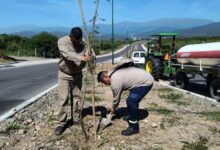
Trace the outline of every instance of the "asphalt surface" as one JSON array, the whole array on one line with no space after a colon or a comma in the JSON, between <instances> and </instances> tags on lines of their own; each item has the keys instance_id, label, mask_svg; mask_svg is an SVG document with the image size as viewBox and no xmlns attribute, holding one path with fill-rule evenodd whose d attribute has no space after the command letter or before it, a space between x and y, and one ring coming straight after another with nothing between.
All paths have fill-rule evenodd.
<instances>
[{"instance_id":1,"label":"asphalt surface","mask_svg":"<svg viewBox=\"0 0 220 150\"><path fill-rule=\"evenodd\" d=\"M13 107L34 96L40 93L49 88L57 83L57 72L58 68L57 63L51 63L47 64L43 64L28 66L20 67L16 68L0 69L0 115L2 114Z\"/></svg>"}]
</instances>

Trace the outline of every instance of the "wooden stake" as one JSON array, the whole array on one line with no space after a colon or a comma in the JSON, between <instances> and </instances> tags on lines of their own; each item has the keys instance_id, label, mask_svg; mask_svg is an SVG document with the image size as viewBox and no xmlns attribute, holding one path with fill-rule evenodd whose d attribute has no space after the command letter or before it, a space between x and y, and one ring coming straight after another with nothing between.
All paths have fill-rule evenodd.
<instances>
[{"instance_id":1,"label":"wooden stake","mask_svg":"<svg viewBox=\"0 0 220 150\"><path fill-rule=\"evenodd\" d=\"M79 8L80 8L80 12L83 24L86 37L86 43L88 46L88 52L86 52L90 55L92 54L92 50L91 50L93 38L94 36L94 31L95 25L98 9L99 4L99 0L96 0L96 6L95 13L93 19L93 23L91 37L89 41L89 37L87 28L82 6L81 0L78 0ZM90 71L92 78L92 98L93 108L92 106L93 110L93 115L94 131L94 141L95 139L94 143L95 149L97 148L96 144L97 138L96 140L97 136L96 124L95 107L95 99L94 95L95 91L94 89L95 87L94 82L95 64L88 64L89 68L88 68ZM82 121L81 125L84 129L83 122L84 121ZM95 63L94 61L93 63Z\"/></svg>"}]
</instances>

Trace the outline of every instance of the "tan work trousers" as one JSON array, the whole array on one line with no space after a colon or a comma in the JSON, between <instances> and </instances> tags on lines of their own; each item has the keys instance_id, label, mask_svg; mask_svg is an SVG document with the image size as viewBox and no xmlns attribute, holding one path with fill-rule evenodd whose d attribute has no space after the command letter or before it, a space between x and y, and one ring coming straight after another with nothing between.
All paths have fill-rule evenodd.
<instances>
[{"instance_id":1,"label":"tan work trousers","mask_svg":"<svg viewBox=\"0 0 220 150\"><path fill-rule=\"evenodd\" d=\"M77 74L72 76L64 73L64 72L59 71L58 74L58 96L61 108L60 109L58 117L59 121L60 121L59 124L62 125L66 124L69 119L77 120L79 119L79 115L81 102L81 97L82 79L82 73ZM72 99L70 98L72 97ZM72 103L72 107L71 105ZM71 95L72 93L72 96Z\"/></svg>"}]
</instances>

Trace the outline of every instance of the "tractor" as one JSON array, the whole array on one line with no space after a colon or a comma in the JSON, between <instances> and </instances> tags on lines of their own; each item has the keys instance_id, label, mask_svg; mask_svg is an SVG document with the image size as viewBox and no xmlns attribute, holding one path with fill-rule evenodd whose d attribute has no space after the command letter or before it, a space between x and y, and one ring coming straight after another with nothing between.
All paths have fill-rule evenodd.
<instances>
[{"instance_id":1,"label":"tractor","mask_svg":"<svg viewBox=\"0 0 220 150\"><path fill-rule=\"evenodd\" d=\"M179 35L176 33L160 33L156 35L152 35L153 38L147 43L147 54L145 64L145 68L147 72L151 73L156 81L157 81L161 78L166 78L173 79L175 76L176 72L176 68L171 66L170 62L171 63L176 63L176 60L174 59L171 62L171 60L173 57L170 56L175 56L176 52L175 43L176 36ZM169 45L162 45L162 39L166 39L168 38L172 39L172 43Z\"/></svg>"}]
</instances>

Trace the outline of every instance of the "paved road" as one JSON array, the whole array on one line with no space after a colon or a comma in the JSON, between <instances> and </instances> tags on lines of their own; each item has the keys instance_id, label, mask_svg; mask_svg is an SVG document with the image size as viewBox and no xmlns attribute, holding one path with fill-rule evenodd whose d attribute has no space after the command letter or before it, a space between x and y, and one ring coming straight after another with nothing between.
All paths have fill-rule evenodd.
<instances>
[{"instance_id":1,"label":"paved road","mask_svg":"<svg viewBox=\"0 0 220 150\"><path fill-rule=\"evenodd\" d=\"M57 83L57 72L58 68L57 63L47 63L45 64L41 64L28 66L18 67L12 67L1 69L0 67L0 115L14 107L20 104L26 100L31 98L36 95L46 90L51 87ZM97 63L100 63L109 60L111 60L112 56L108 55L103 57L97 58ZM125 49L114 55L116 59L117 58L127 53L127 49Z\"/></svg>"},{"instance_id":2,"label":"paved road","mask_svg":"<svg viewBox=\"0 0 220 150\"><path fill-rule=\"evenodd\" d=\"M57 63L51 63L49 64L43 64L16 68L0 69L0 115L11 108L15 106L45 90L56 84L57 80Z\"/></svg>"},{"instance_id":3,"label":"paved road","mask_svg":"<svg viewBox=\"0 0 220 150\"><path fill-rule=\"evenodd\" d=\"M101 63L107 61L112 60L112 56L110 53L109 55L101 56L103 57L98 57L96 61L97 63ZM124 49L114 54L114 57L115 59L127 54L128 48L130 47L125 47Z\"/></svg>"}]
</instances>

